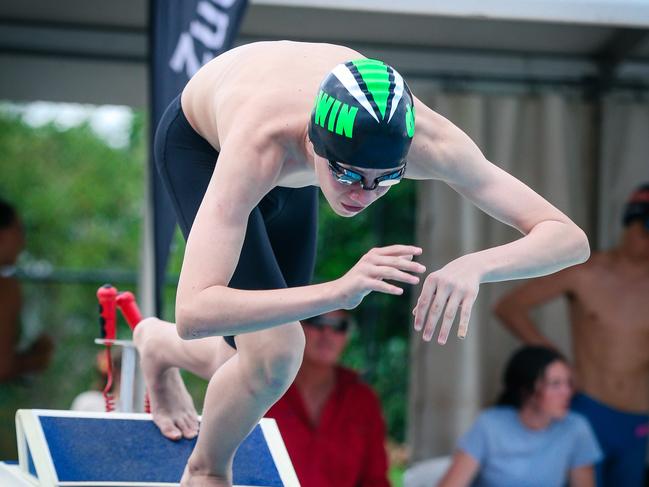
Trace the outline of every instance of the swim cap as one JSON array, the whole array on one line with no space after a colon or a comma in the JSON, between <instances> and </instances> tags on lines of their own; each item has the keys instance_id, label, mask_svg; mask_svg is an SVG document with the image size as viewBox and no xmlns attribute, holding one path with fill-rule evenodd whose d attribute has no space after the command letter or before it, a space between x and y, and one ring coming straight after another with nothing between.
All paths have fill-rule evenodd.
<instances>
[{"instance_id":1,"label":"swim cap","mask_svg":"<svg viewBox=\"0 0 649 487\"><path fill-rule=\"evenodd\" d=\"M309 136L316 153L324 158L362 168L389 169L404 164L415 131L415 116L412 94L402 77L394 68L380 61L371 59L359 59L337 65L322 81L311 116L309 127Z\"/></svg>"},{"instance_id":2,"label":"swim cap","mask_svg":"<svg viewBox=\"0 0 649 487\"><path fill-rule=\"evenodd\" d=\"M623 224L626 226L638 219L645 221L645 224L649 226L649 184L644 184L634 191L631 195L625 207L623 218Z\"/></svg>"}]
</instances>

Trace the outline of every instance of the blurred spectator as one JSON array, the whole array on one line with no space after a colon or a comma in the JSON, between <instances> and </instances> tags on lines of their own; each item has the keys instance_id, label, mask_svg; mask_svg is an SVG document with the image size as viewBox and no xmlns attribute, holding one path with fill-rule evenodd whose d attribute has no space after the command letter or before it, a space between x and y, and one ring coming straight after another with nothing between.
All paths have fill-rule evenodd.
<instances>
[{"instance_id":1,"label":"blurred spectator","mask_svg":"<svg viewBox=\"0 0 649 487\"><path fill-rule=\"evenodd\" d=\"M311 487L379 487L390 486L387 477L387 461L385 447L385 427L379 402L374 392L362 382L356 373L337 364L346 345L351 318L348 312L340 309L302 322L306 338L303 362L295 380L283 397L265 415L276 419L301 485Z\"/></svg>"},{"instance_id":2,"label":"blurred spectator","mask_svg":"<svg viewBox=\"0 0 649 487\"><path fill-rule=\"evenodd\" d=\"M19 281L15 276L15 264L25 245L24 231L21 221L14 208L5 201L0 200L0 382L6 382L17 378L26 373L42 371L49 364L53 350L53 343L50 337L44 334L39 336L33 343L24 350L18 350L21 329L20 316L22 305L22 295Z\"/></svg>"},{"instance_id":3,"label":"blurred spectator","mask_svg":"<svg viewBox=\"0 0 649 487\"><path fill-rule=\"evenodd\" d=\"M95 365L96 377L95 383L92 389L81 393L74 398L70 408L71 410L80 411L87 411L102 412L106 411L106 401L102 392L107 383L108 371L108 359L105 348L97 352ZM120 347L112 347L111 351L112 365L112 383L111 392L113 393L114 411L119 411L119 392L121 373L121 361L122 353Z\"/></svg>"},{"instance_id":4,"label":"blurred spectator","mask_svg":"<svg viewBox=\"0 0 649 487\"><path fill-rule=\"evenodd\" d=\"M619 244L613 249L596 253L585 263L542 278L531 280L504 296L496 306L495 311L508 329L525 343L556 347L538 329L530 316L530 311L537 306L565 295L569 301L576 386L578 393L573 400L572 409L588 417L604 453L604 460L596 466L597 484L601 487L638 487L643 485L649 427L649 185L645 184L632 193L626 205L622 220L624 230Z\"/></svg>"},{"instance_id":5,"label":"blurred spectator","mask_svg":"<svg viewBox=\"0 0 649 487\"><path fill-rule=\"evenodd\" d=\"M460 440L451 465L439 485L441 487L477 486L482 487L564 487L592 487L595 483L593 464L603 456L587 420L576 413L568 412L572 393L570 368L559 353L549 348L528 346L520 349L509 359L504 375L504 389L496 406L483 411L470 429Z\"/></svg>"}]
</instances>

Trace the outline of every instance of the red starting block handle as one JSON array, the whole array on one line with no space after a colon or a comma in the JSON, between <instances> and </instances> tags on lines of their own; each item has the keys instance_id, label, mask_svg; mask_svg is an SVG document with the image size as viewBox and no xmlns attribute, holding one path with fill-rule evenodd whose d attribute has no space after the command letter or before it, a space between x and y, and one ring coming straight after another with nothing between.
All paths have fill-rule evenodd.
<instances>
[{"instance_id":1,"label":"red starting block handle","mask_svg":"<svg viewBox=\"0 0 649 487\"><path fill-rule=\"evenodd\" d=\"M99 314L100 334L103 339L110 340L116 339L116 300L118 292L116 288L109 284L105 284L97 290L97 296L99 304ZM114 400L111 390L113 379L112 368L111 345L107 342L106 347L107 373L107 382L102 392L105 400L105 406L107 412L113 411L115 407Z\"/></svg>"},{"instance_id":2,"label":"red starting block handle","mask_svg":"<svg viewBox=\"0 0 649 487\"><path fill-rule=\"evenodd\" d=\"M114 340L116 337L116 305L117 289L110 284L106 284L97 289L97 296L99 303L99 313L100 335L102 339Z\"/></svg>"},{"instance_id":3,"label":"red starting block handle","mask_svg":"<svg viewBox=\"0 0 649 487\"><path fill-rule=\"evenodd\" d=\"M134 330L137 325L142 319L141 313L138 307L133 293L127 291L118 293L116 299L116 304L130 328Z\"/></svg>"}]
</instances>

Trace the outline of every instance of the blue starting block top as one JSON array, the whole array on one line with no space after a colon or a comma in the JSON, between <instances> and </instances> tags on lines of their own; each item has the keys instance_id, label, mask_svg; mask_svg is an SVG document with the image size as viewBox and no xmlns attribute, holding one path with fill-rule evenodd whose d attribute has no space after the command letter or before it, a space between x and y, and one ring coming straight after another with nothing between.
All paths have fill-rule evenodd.
<instances>
[{"instance_id":1,"label":"blue starting block top","mask_svg":"<svg viewBox=\"0 0 649 487\"><path fill-rule=\"evenodd\" d=\"M162 436L148 414L113 413L85 413L66 411L34 410L21 410L16 414L20 473L43 487L87 486L146 487L178 485L188 458L197 440L169 440ZM264 418L247 437L236 452L233 465L233 484L242 487L299 487L299 483L274 420Z\"/></svg>"}]
</instances>

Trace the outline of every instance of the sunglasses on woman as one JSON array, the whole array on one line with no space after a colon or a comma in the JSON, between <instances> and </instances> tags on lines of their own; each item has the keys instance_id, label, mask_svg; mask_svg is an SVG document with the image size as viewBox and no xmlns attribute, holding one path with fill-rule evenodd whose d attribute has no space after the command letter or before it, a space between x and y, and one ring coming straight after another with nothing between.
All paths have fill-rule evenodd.
<instances>
[{"instance_id":1,"label":"sunglasses on woman","mask_svg":"<svg viewBox=\"0 0 649 487\"><path fill-rule=\"evenodd\" d=\"M341 333L347 332L350 326L350 319L346 318L329 318L321 316L317 316L307 320L303 320L303 324L317 329L322 331L326 326L336 332Z\"/></svg>"},{"instance_id":2,"label":"sunglasses on woman","mask_svg":"<svg viewBox=\"0 0 649 487\"><path fill-rule=\"evenodd\" d=\"M380 186L384 187L393 185L399 183L402 178L405 171L405 164L393 171L382 175L374 179L372 183L368 184L364 176L361 174L353 170L345 168L338 163L332 160L329 160L329 168L333 176L339 183L347 185L359 184L363 190L373 190Z\"/></svg>"}]
</instances>

